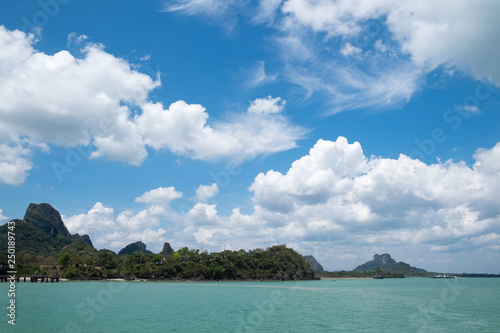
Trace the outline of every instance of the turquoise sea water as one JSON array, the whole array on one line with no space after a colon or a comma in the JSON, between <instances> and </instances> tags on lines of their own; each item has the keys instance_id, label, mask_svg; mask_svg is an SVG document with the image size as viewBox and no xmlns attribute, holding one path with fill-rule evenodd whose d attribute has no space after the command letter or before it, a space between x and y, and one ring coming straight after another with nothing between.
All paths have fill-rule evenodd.
<instances>
[{"instance_id":1,"label":"turquoise sea water","mask_svg":"<svg viewBox=\"0 0 500 333\"><path fill-rule=\"evenodd\" d=\"M161 282L100 282L18 283L16 287L16 327L7 323L8 283L0 283L2 311L0 332L302 332L500 332L500 279L461 278L457 279L407 279L314 281L302 282L213 282L199 283Z\"/></svg>"}]
</instances>

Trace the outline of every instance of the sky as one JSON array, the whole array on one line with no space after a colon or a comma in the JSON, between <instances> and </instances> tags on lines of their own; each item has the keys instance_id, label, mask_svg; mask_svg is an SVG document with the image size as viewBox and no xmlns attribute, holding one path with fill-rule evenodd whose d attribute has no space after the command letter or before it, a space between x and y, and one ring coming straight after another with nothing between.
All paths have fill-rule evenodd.
<instances>
[{"instance_id":1,"label":"sky","mask_svg":"<svg viewBox=\"0 0 500 333\"><path fill-rule=\"evenodd\" d=\"M70 233L88 234L96 248L118 251L131 242L143 241L151 251L159 252L166 241L175 249L186 247L213 251L263 248L283 243L302 254L313 255L328 270L349 270L373 258L373 254L390 253L394 259L432 271L500 273L500 30L500 2L493 0L466 1L456 0L405 2L393 0L108 0L4 0L0 2L0 224L22 216L30 203L48 202L60 212Z\"/></svg>"}]
</instances>

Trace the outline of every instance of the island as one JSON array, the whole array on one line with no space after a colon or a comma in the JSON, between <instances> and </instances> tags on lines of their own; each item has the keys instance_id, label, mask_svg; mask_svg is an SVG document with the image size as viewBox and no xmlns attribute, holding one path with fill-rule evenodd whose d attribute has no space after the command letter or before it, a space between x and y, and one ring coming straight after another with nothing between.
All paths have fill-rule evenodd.
<instances>
[{"instance_id":1,"label":"island","mask_svg":"<svg viewBox=\"0 0 500 333\"><path fill-rule=\"evenodd\" d=\"M23 219L14 219L16 232L16 267L18 275L59 276L66 279L79 280L100 280L109 279L186 281L259 280L287 281L292 280L313 280L317 278L309 262L300 254L284 245L277 245L262 249L214 252L203 251L183 247L175 252L167 241L159 254L148 251L145 244L139 241L128 245L117 253L107 249L95 249L88 235L70 234L57 210L47 203L41 204L30 204ZM5 275L7 271L7 224L0 226L0 275Z\"/></svg>"}]
</instances>

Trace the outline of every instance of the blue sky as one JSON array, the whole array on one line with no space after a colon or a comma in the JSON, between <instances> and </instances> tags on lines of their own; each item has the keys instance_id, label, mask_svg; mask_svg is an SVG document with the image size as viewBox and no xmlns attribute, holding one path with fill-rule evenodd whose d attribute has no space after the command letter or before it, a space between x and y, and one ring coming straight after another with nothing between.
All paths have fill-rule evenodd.
<instances>
[{"instance_id":1,"label":"blue sky","mask_svg":"<svg viewBox=\"0 0 500 333\"><path fill-rule=\"evenodd\" d=\"M435 271L499 273L500 267L500 208L497 197L500 190L500 53L498 13L498 1L401 3L397 1L226 0L120 1L43 0L18 2L10 0L0 3L0 221L23 217L29 202L48 202L60 211L71 233L89 233L96 247L117 250L140 239L157 252L166 240L175 248L186 246L213 251L247 249L285 243L303 254L312 254L328 269L350 269L372 258L373 254L388 252L397 260Z\"/></svg>"}]
</instances>

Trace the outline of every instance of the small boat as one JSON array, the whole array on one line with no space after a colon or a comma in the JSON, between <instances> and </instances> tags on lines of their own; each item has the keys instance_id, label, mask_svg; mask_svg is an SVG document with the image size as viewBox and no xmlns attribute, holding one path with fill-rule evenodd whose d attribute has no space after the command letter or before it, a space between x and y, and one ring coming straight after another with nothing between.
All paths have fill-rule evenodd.
<instances>
[{"instance_id":1,"label":"small boat","mask_svg":"<svg viewBox=\"0 0 500 333\"><path fill-rule=\"evenodd\" d=\"M453 275L449 274L439 274L433 277L434 278L457 278Z\"/></svg>"}]
</instances>

